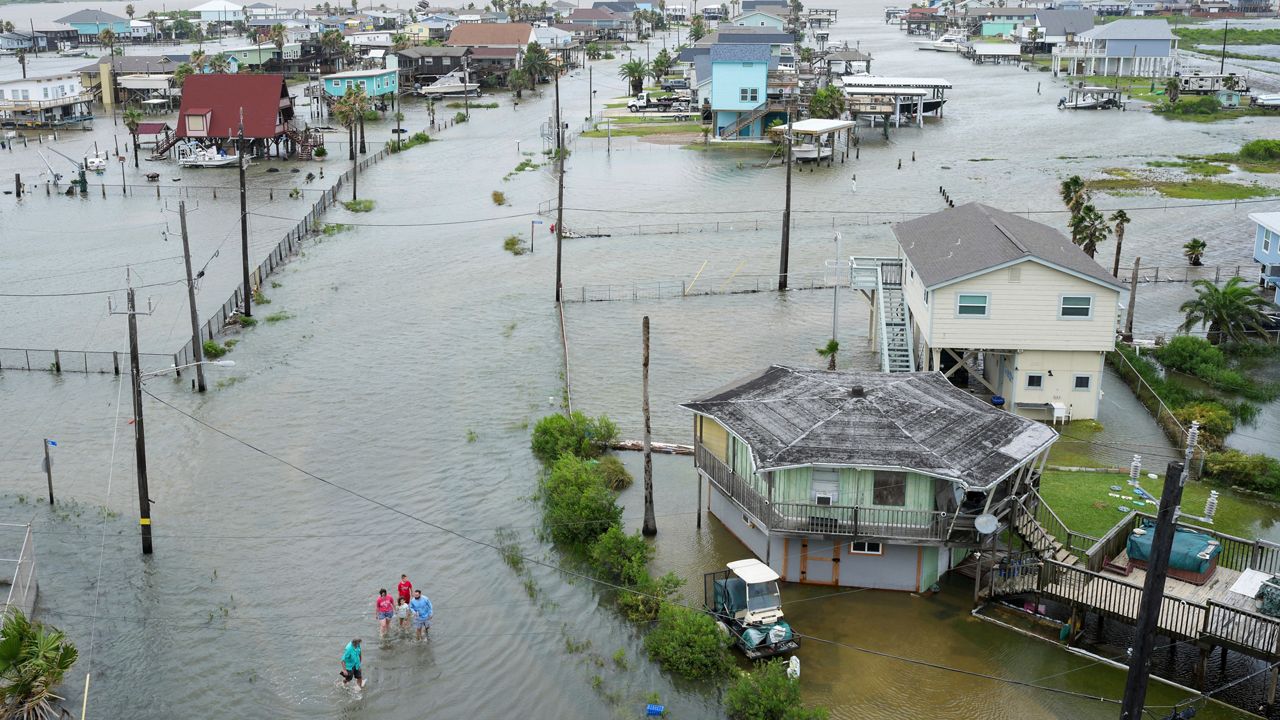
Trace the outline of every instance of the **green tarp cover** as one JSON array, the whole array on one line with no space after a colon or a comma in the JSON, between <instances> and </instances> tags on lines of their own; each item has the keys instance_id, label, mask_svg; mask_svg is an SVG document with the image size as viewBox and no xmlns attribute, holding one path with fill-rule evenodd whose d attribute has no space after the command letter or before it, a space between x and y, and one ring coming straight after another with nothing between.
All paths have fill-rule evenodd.
<instances>
[{"instance_id":1,"label":"green tarp cover","mask_svg":"<svg viewBox=\"0 0 1280 720\"><path fill-rule=\"evenodd\" d=\"M1170 558L1170 568L1195 573L1205 573L1209 568L1211 560L1221 552L1221 544L1210 545L1211 536L1183 528L1176 528ZM1146 532L1142 535L1130 534L1127 543L1128 556L1132 560L1148 562L1151 551L1151 547L1155 534L1155 522L1146 519L1141 526ZM1199 556L1208 548L1207 559Z\"/></svg>"},{"instance_id":2,"label":"green tarp cover","mask_svg":"<svg viewBox=\"0 0 1280 720\"><path fill-rule=\"evenodd\" d=\"M781 620L773 625L745 628L742 637L743 643L750 648L754 648L760 645L771 645L792 639L793 633L786 620Z\"/></svg>"},{"instance_id":3,"label":"green tarp cover","mask_svg":"<svg viewBox=\"0 0 1280 720\"><path fill-rule=\"evenodd\" d=\"M726 579L714 581L714 592L715 610L719 613L730 615L746 608L746 585L744 581L737 577L732 576Z\"/></svg>"}]
</instances>

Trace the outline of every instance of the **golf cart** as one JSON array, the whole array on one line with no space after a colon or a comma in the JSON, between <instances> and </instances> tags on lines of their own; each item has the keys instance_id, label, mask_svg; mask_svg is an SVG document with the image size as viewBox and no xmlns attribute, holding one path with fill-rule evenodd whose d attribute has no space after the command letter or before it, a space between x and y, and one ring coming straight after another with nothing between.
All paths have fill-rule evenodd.
<instances>
[{"instance_id":1,"label":"golf cart","mask_svg":"<svg viewBox=\"0 0 1280 720\"><path fill-rule=\"evenodd\" d=\"M715 618L721 629L735 638L736 644L747 657L754 660L794 651L799 647L799 640L783 618L777 573L758 559L729 562L726 570L704 574L704 608Z\"/></svg>"}]
</instances>

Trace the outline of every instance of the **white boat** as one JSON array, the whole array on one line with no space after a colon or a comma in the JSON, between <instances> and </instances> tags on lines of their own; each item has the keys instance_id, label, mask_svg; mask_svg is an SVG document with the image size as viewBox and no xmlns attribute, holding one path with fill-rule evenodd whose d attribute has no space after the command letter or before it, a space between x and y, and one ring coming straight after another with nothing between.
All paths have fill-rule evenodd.
<instances>
[{"instance_id":1,"label":"white boat","mask_svg":"<svg viewBox=\"0 0 1280 720\"><path fill-rule=\"evenodd\" d=\"M464 82L463 70L459 69L442 76L430 85L419 89L418 94L429 97L446 96L478 95L479 83Z\"/></svg>"},{"instance_id":2,"label":"white boat","mask_svg":"<svg viewBox=\"0 0 1280 720\"><path fill-rule=\"evenodd\" d=\"M810 142L801 142L803 143L793 144L792 149L793 158L797 161L819 161L825 159L831 158L833 150L831 146L827 145L821 145Z\"/></svg>"},{"instance_id":3,"label":"white boat","mask_svg":"<svg viewBox=\"0 0 1280 720\"><path fill-rule=\"evenodd\" d=\"M1097 109L1114 109L1122 107L1122 92L1118 89L1099 86L1079 86L1069 88L1069 96L1059 99L1058 108L1075 110L1082 109L1090 110Z\"/></svg>"},{"instance_id":4,"label":"white boat","mask_svg":"<svg viewBox=\"0 0 1280 720\"><path fill-rule=\"evenodd\" d=\"M84 166L87 171L91 171L97 174L104 174L108 165L107 161L108 157L105 152L98 154L86 156L84 162Z\"/></svg>"},{"instance_id":5,"label":"white boat","mask_svg":"<svg viewBox=\"0 0 1280 720\"><path fill-rule=\"evenodd\" d=\"M239 159L237 155L229 155L214 148L205 148L193 142L185 142L177 145L177 155L179 167L204 168L210 168L235 166Z\"/></svg>"},{"instance_id":6,"label":"white boat","mask_svg":"<svg viewBox=\"0 0 1280 720\"><path fill-rule=\"evenodd\" d=\"M964 34L956 33L947 33L940 37L932 40L925 40L915 41L919 50L930 50L942 52L958 52L962 44L966 43L968 39Z\"/></svg>"}]
</instances>

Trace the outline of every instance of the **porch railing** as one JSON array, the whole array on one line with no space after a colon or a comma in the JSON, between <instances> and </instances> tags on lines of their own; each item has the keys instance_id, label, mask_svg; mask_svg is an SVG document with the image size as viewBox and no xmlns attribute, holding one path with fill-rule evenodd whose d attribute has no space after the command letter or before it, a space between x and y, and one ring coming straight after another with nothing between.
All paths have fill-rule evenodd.
<instances>
[{"instance_id":1,"label":"porch railing","mask_svg":"<svg viewBox=\"0 0 1280 720\"><path fill-rule=\"evenodd\" d=\"M695 465L705 472L718 487L741 506L747 512L771 528L778 525L765 497L761 495L727 465L700 443L695 443Z\"/></svg>"},{"instance_id":2,"label":"porch railing","mask_svg":"<svg viewBox=\"0 0 1280 720\"><path fill-rule=\"evenodd\" d=\"M0 609L0 617L11 608L17 608L29 617L34 608L37 589L35 570L34 542L30 525L22 525L2 523L0 529L7 535L4 541L5 547L18 547L16 557L9 557L6 551L6 557L0 558L0 566L3 576L0 580L0 592L4 592L4 605ZM14 535L21 533L21 543L9 539L9 531L14 531ZM2 589L4 584L8 584L7 592Z\"/></svg>"}]
</instances>

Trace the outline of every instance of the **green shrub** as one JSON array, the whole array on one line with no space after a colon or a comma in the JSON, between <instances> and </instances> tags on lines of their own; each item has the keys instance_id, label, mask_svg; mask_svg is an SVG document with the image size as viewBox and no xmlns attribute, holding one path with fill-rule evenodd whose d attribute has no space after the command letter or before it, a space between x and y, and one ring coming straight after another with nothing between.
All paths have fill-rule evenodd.
<instances>
[{"instance_id":1,"label":"green shrub","mask_svg":"<svg viewBox=\"0 0 1280 720\"><path fill-rule=\"evenodd\" d=\"M620 491L630 487L634 482L633 477L619 458L612 455L607 455L599 459L599 466L606 485L610 490Z\"/></svg>"},{"instance_id":2,"label":"green shrub","mask_svg":"<svg viewBox=\"0 0 1280 720\"><path fill-rule=\"evenodd\" d=\"M543 520L553 541L565 545L574 545L586 548L611 527L619 526L622 510L616 503L613 495L604 485L602 477L595 465L566 452L558 459L541 482L540 492L544 510Z\"/></svg>"},{"instance_id":3,"label":"green shrub","mask_svg":"<svg viewBox=\"0 0 1280 720\"><path fill-rule=\"evenodd\" d=\"M1249 142L1242 146L1238 156L1246 159L1258 161L1263 161L1280 160L1280 140L1259 139Z\"/></svg>"},{"instance_id":4,"label":"green shrub","mask_svg":"<svg viewBox=\"0 0 1280 720\"><path fill-rule=\"evenodd\" d=\"M503 246L504 250L514 255L519 256L527 253L528 249L523 242L522 236L514 234L508 236L504 239Z\"/></svg>"},{"instance_id":5,"label":"green shrub","mask_svg":"<svg viewBox=\"0 0 1280 720\"><path fill-rule=\"evenodd\" d=\"M1221 367L1226 366L1226 358L1222 351L1210 344L1206 339L1187 335L1181 335L1175 337L1162 347L1157 348L1154 354L1160 362L1168 368L1194 374L1200 366Z\"/></svg>"},{"instance_id":6,"label":"green shrub","mask_svg":"<svg viewBox=\"0 0 1280 720\"><path fill-rule=\"evenodd\" d=\"M735 666L728 650L732 641L709 615L665 602L659 611L657 623L644 640L649 656L665 670L690 680L707 680L724 678L732 673Z\"/></svg>"},{"instance_id":7,"label":"green shrub","mask_svg":"<svg viewBox=\"0 0 1280 720\"><path fill-rule=\"evenodd\" d=\"M1211 115L1221 110L1221 103L1215 96L1202 96L1188 99L1182 99L1178 102L1167 102L1157 108L1157 112L1176 115Z\"/></svg>"},{"instance_id":8,"label":"green shrub","mask_svg":"<svg viewBox=\"0 0 1280 720\"><path fill-rule=\"evenodd\" d=\"M322 158L327 156L327 150L322 146L314 149L313 156L318 158Z\"/></svg>"},{"instance_id":9,"label":"green shrub","mask_svg":"<svg viewBox=\"0 0 1280 720\"><path fill-rule=\"evenodd\" d=\"M345 201L341 204L350 212L357 213L369 212L373 210L375 204L373 200L369 199L356 199L358 200Z\"/></svg>"},{"instance_id":10,"label":"green shrub","mask_svg":"<svg viewBox=\"0 0 1280 720\"><path fill-rule=\"evenodd\" d=\"M729 686L724 699L725 712L734 720L825 720L829 714L822 708L809 709L801 707L801 694L798 680L791 679L786 672L787 662L780 658L758 663L751 673L743 673Z\"/></svg>"},{"instance_id":11,"label":"green shrub","mask_svg":"<svg viewBox=\"0 0 1280 720\"><path fill-rule=\"evenodd\" d=\"M1235 424L1231 412L1222 404L1214 402L1201 402L1184 406L1173 411L1174 416L1184 427L1188 427L1193 421L1198 421L1202 432L1201 441L1209 447L1214 448L1221 447L1223 441L1234 429Z\"/></svg>"},{"instance_id":12,"label":"green shrub","mask_svg":"<svg viewBox=\"0 0 1280 720\"><path fill-rule=\"evenodd\" d=\"M650 622L656 620L662 607L673 597L684 581L672 571L656 579L646 575L628 591L619 593L617 600L619 610L632 622Z\"/></svg>"},{"instance_id":13,"label":"green shrub","mask_svg":"<svg viewBox=\"0 0 1280 720\"><path fill-rule=\"evenodd\" d=\"M600 457L617 435L617 429L613 422L603 415L594 419L576 411L568 416L559 413L547 416L538 421L532 435L531 449L535 456L545 464L556 462L566 452L585 459Z\"/></svg>"},{"instance_id":14,"label":"green shrub","mask_svg":"<svg viewBox=\"0 0 1280 720\"><path fill-rule=\"evenodd\" d=\"M1250 454L1235 450L1209 453L1206 457L1204 468L1205 476L1220 483L1262 492L1273 493L1280 490L1280 460L1259 454Z\"/></svg>"},{"instance_id":15,"label":"green shrub","mask_svg":"<svg viewBox=\"0 0 1280 720\"><path fill-rule=\"evenodd\" d=\"M266 305L271 304L271 300L261 292L261 290L254 288L252 295L254 305Z\"/></svg>"},{"instance_id":16,"label":"green shrub","mask_svg":"<svg viewBox=\"0 0 1280 720\"><path fill-rule=\"evenodd\" d=\"M203 342L202 347L204 357L211 359L216 359L221 357L228 353L229 349L216 341L211 339Z\"/></svg>"},{"instance_id":17,"label":"green shrub","mask_svg":"<svg viewBox=\"0 0 1280 720\"><path fill-rule=\"evenodd\" d=\"M498 191L494 190L491 194L492 201L495 205L502 206L508 204L505 195L502 191Z\"/></svg>"},{"instance_id":18,"label":"green shrub","mask_svg":"<svg viewBox=\"0 0 1280 720\"><path fill-rule=\"evenodd\" d=\"M618 526L613 526L600 535L590 549L589 554L594 568L600 576L612 582L630 586L639 584L647 578L647 565L654 553L653 547L638 533L629 536Z\"/></svg>"},{"instance_id":19,"label":"green shrub","mask_svg":"<svg viewBox=\"0 0 1280 720\"><path fill-rule=\"evenodd\" d=\"M460 111L455 114L454 119L454 124L459 124L467 122L469 118L467 114Z\"/></svg>"},{"instance_id":20,"label":"green shrub","mask_svg":"<svg viewBox=\"0 0 1280 720\"><path fill-rule=\"evenodd\" d=\"M256 326L257 322L258 322L256 318L251 316L240 315L238 318L239 325L243 328L248 328Z\"/></svg>"}]
</instances>

